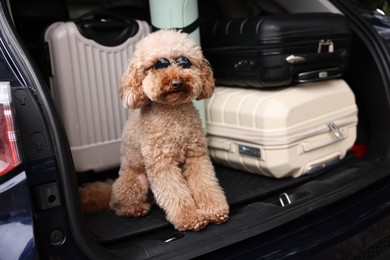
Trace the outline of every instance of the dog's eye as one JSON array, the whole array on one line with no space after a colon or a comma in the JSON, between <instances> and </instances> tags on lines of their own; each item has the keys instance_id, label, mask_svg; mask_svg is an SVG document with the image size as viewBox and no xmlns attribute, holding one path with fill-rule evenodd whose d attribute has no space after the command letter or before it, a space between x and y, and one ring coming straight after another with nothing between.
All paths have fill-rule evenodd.
<instances>
[{"instance_id":1,"label":"dog's eye","mask_svg":"<svg viewBox=\"0 0 390 260\"><path fill-rule=\"evenodd\" d=\"M183 68L190 68L192 64L191 63L189 59L185 57L180 57L176 59L176 63Z\"/></svg>"},{"instance_id":2,"label":"dog's eye","mask_svg":"<svg viewBox=\"0 0 390 260\"><path fill-rule=\"evenodd\" d=\"M171 64L169 60L165 58L159 58L156 62L154 66L156 70L157 69L160 69L169 67Z\"/></svg>"}]
</instances>

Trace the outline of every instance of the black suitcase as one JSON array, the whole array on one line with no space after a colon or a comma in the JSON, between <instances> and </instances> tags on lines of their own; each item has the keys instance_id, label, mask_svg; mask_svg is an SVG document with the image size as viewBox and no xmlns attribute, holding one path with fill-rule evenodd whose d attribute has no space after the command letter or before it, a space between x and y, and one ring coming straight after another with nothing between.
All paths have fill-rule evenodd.
<instances>
[{"instance_id":1,"label":"black suitcase","mask_svg":"<svg viewBox=\"0 0 390 260\"><path fill-rule=\"evenodd\" d=\"M271 15L211 22L201 25L201 37L204 54L213 67L217 84L236 86L269 87L285 86L296 83L328 79L340 77L347 69L350 44L350 31L345 17L339 14L329 13L301 13L297 14Z\"/></svg>"}]
</instances>

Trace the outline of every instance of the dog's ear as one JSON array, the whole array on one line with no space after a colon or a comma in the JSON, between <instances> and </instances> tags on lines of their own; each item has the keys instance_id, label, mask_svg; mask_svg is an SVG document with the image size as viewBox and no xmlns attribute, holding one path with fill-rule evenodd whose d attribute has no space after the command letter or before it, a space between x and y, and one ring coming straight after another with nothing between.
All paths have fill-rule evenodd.
<instances>
[{"instance_id":1,"label":"dog's ear","mask_svg":"<svg viewBox=\"0 0 390 260\"><path fill-rule=\"evenodd\" d=\"M144 78L144 70L137 67L135 63L131 62L122 77L121 84L119 90L120 97L125 107L132 109L142 108L144 106L150 101L143 91L142 87L142 83Z\"/></svg>"},{"instance_id":2,"label":"dog's ear","mask_svg":"<svg viewBox=\"0 0 390 260\"><path fill-rule=\"evenodd\" d=\"M201 66L201 72L203 84L203 87L200 95L195 99L198 100L210 98L214 91L215 83L212 69L208 61L204 58L203 59Z\"/></svg>"}]
</instances>

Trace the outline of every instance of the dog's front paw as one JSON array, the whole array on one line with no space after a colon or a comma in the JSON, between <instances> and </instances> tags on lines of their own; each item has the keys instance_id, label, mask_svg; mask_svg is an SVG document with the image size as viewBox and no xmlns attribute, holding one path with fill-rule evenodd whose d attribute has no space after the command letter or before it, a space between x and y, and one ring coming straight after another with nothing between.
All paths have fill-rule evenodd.
<instances>
[{"instance_id":1,"label":"dog's front paw","mask_svg":"<svg viewBox=\"0 0 390 260\"><path fill-rule=\"evenodd\" d=\"M227 221L229 217L229 209L228 207L224 207L222 208L218 208L206 210L204 210L204 215L206 219L210 222L215 224L219 224L223 223Z\"/></svg>"},{"instance_id":2,"label":"dog's front paw","mask_svg":"<svg viewBox=\"0 0 390 260\"><path fill-rule=\"evenodd\" d=\"M120 203L114 203L110 202L110 208L119 216L135 217L139 217L144 216L148 214L152 206L148 203L143 203L127 205L124 205Z\"/></svg>"},{"instance_id":3,"label":"dog's front paw","mask_svg":"<svg viewBox=\"0 0 390 260\"><path fill-rule=\"evenodd\" d=\"M208 223L207 219L204 218L203 214L200 214L196 212L191 213L183 214L182 214L178 216L173 217L175 218L168 219L174 226L178 231L198 231L206 227Z\"/></svg>"}]
</instances>

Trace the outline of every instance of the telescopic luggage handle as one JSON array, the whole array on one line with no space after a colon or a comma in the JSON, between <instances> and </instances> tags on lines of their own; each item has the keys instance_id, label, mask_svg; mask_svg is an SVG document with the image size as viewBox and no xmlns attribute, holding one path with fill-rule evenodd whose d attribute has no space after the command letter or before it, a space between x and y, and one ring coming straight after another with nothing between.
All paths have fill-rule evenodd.
<instances>
[{"instance_id":1,"label":"telescopic luggage handle","mask_svg":"<svg viewBox=\"0 0 390 260\"><path fill-rule=\"evenodd\" d=\"M74 20L81 34L85 37L106 46L115 46L119 45L123 43L128 39L135 35L139 29L138 24L136 21L106 10L97 10L85 14L81 16Z\"/></svg>"}]
</instances>

